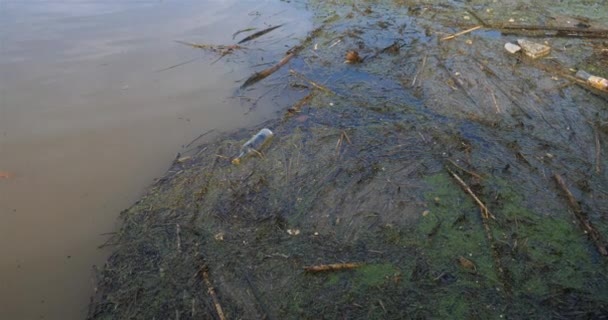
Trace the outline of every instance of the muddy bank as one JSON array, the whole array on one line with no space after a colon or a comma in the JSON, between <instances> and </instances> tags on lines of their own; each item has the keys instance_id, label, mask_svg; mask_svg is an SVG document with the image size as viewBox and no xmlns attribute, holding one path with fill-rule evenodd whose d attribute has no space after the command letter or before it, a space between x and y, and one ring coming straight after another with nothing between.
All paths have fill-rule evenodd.
<instances>
[{"instance_id":1,"label":"muddy bank","mask_svg":"<svg viewBox=\"0 0 608 320\"><path fill-rule=\"evenodd\" d=\"M282 88L298 96L280 117L257 127L220 135L175 160L166 176L155 184L144 198L121 214L123 226L108 243L116 250L98 276L98 292L91 304L89 319L163 318L326 319L345 318L599 318L608 316L608 287L606 249L608 195L605 152L608 114L607 95L569 78L572 69L602 70L606 40L565 36L511 35L486 27L444 42L439 39L482 22L508 21L506 5L480 2L442 4L409 2L334 4L312 1L307 5L315 14L315 32L302 39L297 54L272 75L252 85L262 87L273 77L283 77ZM577 4L544 5L539 3L509 14L533 24L552 23ZM276 132L267 149L236 166L229 163L246 140L263 126ZM504 43L524 37L552 46L551 56L537 60L504 52ZM603 28L597 15L608 16L601 8L586 16L567 17ZM357 50L362 60L343 64L347 51Z\"/></svg>"}]
</instances>

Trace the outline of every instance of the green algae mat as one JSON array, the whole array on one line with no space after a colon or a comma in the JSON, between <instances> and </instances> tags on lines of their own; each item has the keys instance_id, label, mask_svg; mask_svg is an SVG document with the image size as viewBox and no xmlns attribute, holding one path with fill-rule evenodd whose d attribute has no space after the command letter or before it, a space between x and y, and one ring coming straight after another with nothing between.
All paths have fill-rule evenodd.
<instances>
[{"instance_id":1,"label":"green algae mat","mask_svg":"<svg viewBox=\"0 0 608 320\"><path fill-rule=\"evenodd\" d=\"M121 228L109 241L115 251L98 274L96 295L92 299L88 319L597 319L608 318L608 258L605 254L608 231L608 99L605 94L571 78L578 68L606 77L608 40L574 35L511 34L488 26L513 20L521 24L560 27L562 22L583 23L593 29L607 28L608 7L577 1L548 2L494 1L445 2L433 1L312 1L299 4L314 12L315 31L302 40L297 55L252 86L265 87L273 77L284 77L282 88L296 97L284 114L257 127L217 135L188 153L177 157L167 174L153 185L142 199L121 214ZM548 57L533 59L505 52L503 45L521 38L548 45L553 49ZM231 164L243 143L265 126L275 133L261 153ZM439 39L483 23L484 27L444 42ZM357 51L361 59L344 63L347 52Z\"/></svg>"}]
</instances>

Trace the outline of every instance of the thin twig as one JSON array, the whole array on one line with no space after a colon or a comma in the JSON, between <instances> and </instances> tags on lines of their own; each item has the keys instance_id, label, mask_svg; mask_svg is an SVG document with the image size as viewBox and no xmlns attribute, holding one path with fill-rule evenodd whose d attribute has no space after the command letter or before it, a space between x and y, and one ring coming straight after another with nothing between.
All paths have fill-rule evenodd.
<instances>
[{"instance_id":1,"label":"thin twig","mask_svg":"<svg viewBox=\"0 0 608 320\"><path fill-rule=\"evenodd\" d=\"M262 30L251 35L245 38L238 42L238 44L241 44L250 41L268 33L282 26L284 24L280 24L280 25L275 26Z\"/></svg>"},{"instance_id":2,"label":"thin twig","mask_svg":"<svg viewBox=\"0 0 608 320\"><path fill-rule=\"evenodd\" d=\"M488 208L486 206L476 195L464 181L455 173L450 169L448 167L447 170L457 181L465 191L467 193L471 196L478 205L480 207L482 215L485 219L491 218L495 220L496 219L494 215L492 215Z\"/></svg>"},{"instance_id":3,"label":"thin twig","mask_svg":"<svg viewBox=\"0 0 608 320\"><path fill-rule=\"evenodd\" d=\"M601 173L601 146L599 132L596 126L589 122L591 125L593 130L595 143L595 165L596 173Z\"/></svg>"},{"instance_id":4,"label":"thin twig","mask_svg":"<svg viewBox=\"0 0 608 320\"><path fill-rule=\"evenodd\" d=\"M481 212L481 217L482 223L487 240L490 247L492 256L494 260L494 266L497 271L502 283L504 290L507 295L512 295L511 287L509 283L506 278L506 275L503 268L498 250L496 248L495 242L489 223L489 217L495 220L495 217L491 214L487 208L464 182L459 176L450 169L446 167L447 171L454 177L467 193L472 196L475 201L479 204L482 209Z\"/></svg>"},{"instance_id":5,"label":"thin twig","mask_svg":"<svg viewBox=\"0 0 608 320\"><path fill-rule=\"evenodd\" d=\"M415 84L418 76L423 71L426 64L427 58L428 55L426 53L423 58L421 67L419 69L416 73L412 82L412 88Z\"/></svg>"},{"instance_id":6,"label":"thin twig","mask_svg":"<svg viewBox=\"0 0 608 320\"><path fill-rule=\"evenodd\" d=\"M334 92L330 89L311 80L306 77L300 73L292 69L289 70L290 74L294 75L302 79L310 84L316 88L327 93L332 93Z\"/></svg>"},{"instance_id":7,"label":"thin twig","mask_svg":"<svg viewBox=\"0 0 608 320\"><path fill-rule=\"evenodd\" d=\"M474 172L467 170L457 164L453 160L449 159L448 158L448 162L449 162L457 168L466 173L476 178L477 179L482 180L482 177L478 174Z\"/></svg>"},{"instance_id":8,"label":"thin twig","mask_svg":"<svg viewBox=\"0 0 608 320\"><path fill-rule=\"evenodd\" d=\"M344 136L344 137L347 141L349 145L352 144L350 139L346 132L347 131L342 131L342 136Z\"/></svg>"},{"instance_id":9,"label":"thin twig","mask_svg":"<svg viewBox=\"0 0 608 320\"><path fill-rule=\"evenodd\" d=\"M362 266L362 263L337 263L335 264L329 264L310 266L304 267L304 270L312 273L330 271L335 271L353 269Z\"/></svg>"},{"instance_id":10,"label":"thin twig","mask_svg":"<svg viewBox=\"0 0 608 320\"><path fill-rule=\"evenodd\" d=\"M207 290L212 299L219 319L221 320L225 320L226 318L224 314L218 298L215 292L215 290L210 280L210 278L208 272L208 268L206 264L203 264L199 271L199 273L201 276L204 282L207 287Z\"/></svg>"},{"instance_id":11,"label":"thin twig","mask_svg":"<svg viewBox=\"0 0 608 320\"><path fill-rule=\"evenodd\" d=\"M579 222L580 226L582 227L584 232L588 234L595 245L599 253L605 256L608 256L608 251L606 243L601 235L593 225L587 216L583 211L579 203L574 196L570 191L566 185L563 179L559 174L555 174L554 178L559 186L562 190L566 196L575 216Z\"/></svg>"},{"instance_id":12,"label":"thin twig","mask_svg":"<svg viewBox=\"0 0 608 320\"><path fill-rule=\"evenodd\" d=\"M197 57L190 60L173 65L162 69L157 70L156 72L161 72L169 70L177 67L182 66L189 63L193 62L199 59L201 57Z\"/></svg>"},{"instance_id":13,"label":"thin twig","mask_svg":"<svg viewBox=\"0 0 608 320\"><path fill-rule=\"evenodd\" d=\"M482 25L477 25L477 26L470 28L454 34L441 38L440 41L444 41L453 39L457 37L474 31L479 29L483 27Z\"/></svg>"},{"instance_id":14,"label":"thin twig","mask_svg":"<svg viewBox=\"0 0 608 320\"><path fill-rule=\"evenodd\" d=\"M308 103L314 96L315 95L315 91L313 89L311 92L302 98L291 107L287 110L290 113L296 113L300 111L301 107Z\"/></svg>"},{"instance_id":15,"label":"thin twig","mask_svg":"<svg viewBox=\"0 0 608 320\"><path fill-rule=\"evenodd\" d=\"M189 147L194 143L203 137L212 132L216 130L215 129L211 129L201 134L186 145L184 148L188 148Z\"/></svg>"}]
</instances>

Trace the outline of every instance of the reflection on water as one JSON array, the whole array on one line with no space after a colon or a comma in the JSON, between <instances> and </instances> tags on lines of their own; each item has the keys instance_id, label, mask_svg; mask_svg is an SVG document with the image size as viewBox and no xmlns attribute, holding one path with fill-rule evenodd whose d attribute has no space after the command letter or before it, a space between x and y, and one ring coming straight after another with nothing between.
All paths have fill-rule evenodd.
<instances>
[{"instance_id":1,"label":"reflection on water","mask_svg":"<svg viewBox=\"0 0 608 320\"><path fill-rule=\"evenodd\" d=\"M219 44L233 44L232 34L240 29L286 23L289 28L280 28L258 42L258 47L263 43L265 62L280 55L284 47L281 38L302 36L309 28L309 22L295 6L280 2L198 1L88 1L0 1L0 172L10 172L10 178L0 178L0 319L75 319L84 317L92 290L91 267L102 263L109 252L96 249L106 238L101 234L115 230L118 212L130 205L153 179L162 174L180 148L201 133L213 128L223 131L259 122L276 112L277 105L258 105L254 112L244 115L248 107L232 96L239 82L253 71L246 66L255 64L250 55L230 57L211 65L215 57L173 42L179 40ZM158 72L162 69L197 57L201 58L178 68Z\"/></svg>"}]
</instances>

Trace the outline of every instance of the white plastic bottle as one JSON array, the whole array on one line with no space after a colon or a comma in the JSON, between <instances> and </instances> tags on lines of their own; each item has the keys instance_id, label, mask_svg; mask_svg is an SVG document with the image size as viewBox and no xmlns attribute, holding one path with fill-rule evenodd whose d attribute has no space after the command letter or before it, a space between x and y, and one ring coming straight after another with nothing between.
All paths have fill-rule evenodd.
<instances>
[{"instance_id":1,"label":"white plastic bottle","mask_svg":"<svg viewBox=\"0 0 608 320\"><path fill-rule=\"evenodd\" d=\"M240 153L237 157L232 160L232 163L236 165L240 164L241 159L250 155L255 154L260 154L260 151L265 144L273 137L273 132L267 128L263 128L255 135L245 143L243 145L241 148Z\"/></svg>"}]
</instances>

